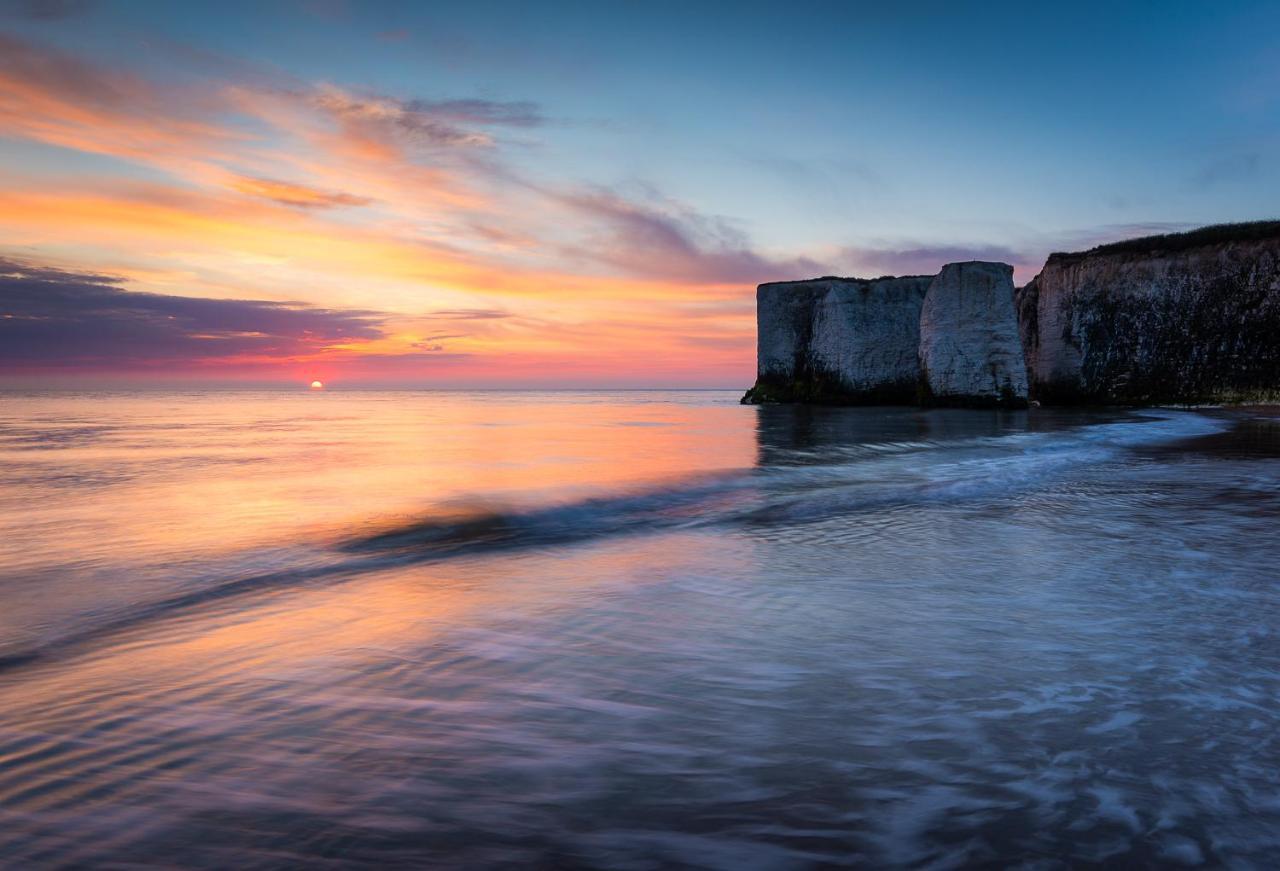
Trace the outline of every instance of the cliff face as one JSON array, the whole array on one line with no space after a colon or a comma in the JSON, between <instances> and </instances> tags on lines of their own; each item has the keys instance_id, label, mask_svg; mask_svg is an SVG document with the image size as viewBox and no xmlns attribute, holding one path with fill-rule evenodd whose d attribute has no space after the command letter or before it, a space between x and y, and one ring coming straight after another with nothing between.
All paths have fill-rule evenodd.
<instances>
[{"instance_id":1,"label":"cliff face","mask_svg":"<svg viewBox=\"0 0 1280 871\"><path fill-rule=\"evenodd\" d=\"M932 280L921 311L919 355L922 381L926 388L921 401L949 405L994 405L1016 407L1027 405L1028 387L1025 362L1014 305L1013 268L1007 264L983 262L950 263Z\"/></svg>"},{"instance_id":2,"label":"cliff face","mask_svg":"<svg viewBox=\"0 0 1280 871\"><path fill-rule=\"evenodd\" d=\"M947 265L938 276L872 279L823 279L763 284L757 290L758 340L758 378L743 402L808 402L858 404L1026 405L1027 377L1014 307L1013 268L1005 264L972 262Z\"/></svg>"},{"instance_id":3,"label":"cliff face","mask_svg":"<svg viewBox=\"0 0 1280 871\"><path fill-rule=\"evenodd\" d=\"M779 401L834 402L853 404L898 404L915 402L919 379L918 355L921 308L930 283L930 277L905 277L866 280L833 278L761 284L757 292L758 343L758 379L743 402Z\"/></svg>"},{"instance_id":4,"label":"cliff face","mask_svg":"<svg viewBox=\"0 0 1280 871\"><path fill-rule=\"evenodd\" d=\"M935 278L833 279L764 284L758 288L758 381L742 401L1022 406L1031 398L1042 403L1142 404L1215 404L1280 401L1280 222L1209 226L1189 233L1130 240L1075 254L1052 254L1041 273L1025 287L1014 291L1010 265L978 262L948 264Z\"/></svg>"},{"instance_id":5,"label":"cliff face","mask_svg":"<svg viewBox=\"0 0 1280 871\"><path fill-rule=\"evenodd\" d=\"M1053 254L1040 274L1016 294L1019 323L1034 398L1045 403L1080 402L1134 404L1280 401L1280 223L1245 225L1233 235L1230 227L1212 228L1183 235L1111 245L1080 254Z\"/></svg>"}]
</instances>

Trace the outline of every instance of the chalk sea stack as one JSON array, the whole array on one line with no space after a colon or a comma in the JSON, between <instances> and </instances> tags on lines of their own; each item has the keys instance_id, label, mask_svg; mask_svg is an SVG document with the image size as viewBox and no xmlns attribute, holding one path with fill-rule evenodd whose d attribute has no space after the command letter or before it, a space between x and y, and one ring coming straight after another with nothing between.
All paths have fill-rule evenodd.
<instances>
[{"instance_id":1,"label":"chalk sea stack","mask_svg":"<svg viewBox=\"0 0 1280 871\"><path fill-rule=\"evenodd\" d=\"M918 355L921 311L931 276L867 279L829 277L805 281L760 284L757 293L758 325L758 380L744 401L861 404L901 404L915 402L919 379Z\"/></svg>"},{"instance_id":2,"label":"chalk sea stack","mask_svg":"<svg viewBox=\"0 0 1280 871\"><path fill-rule=\"evenodd\" d=\"M1030 400L1060 404L1220 404L1280 401L1280 225L1279 221L1213 226L1186 233L1129 240L1071 254L1053 253L1040 273L1023 288L1014 289L1011 265L979 261L947 264L936 277L831 278L762 284L757 290L758 376L743 403L905 404L1022 407Z\"/></svg>"},{"instance_id":3,"label":"chalk sea stack","mask_svg":"<svg viewBox=\"0 0 1280 871\"><path fill-rule=\"evenodd\" d=\"M1028 403L1028 387L1024 357L1014 305L1013 268L1005 263L974 262L949 264L932 280L921 312L919 358L922 403L949 405L1022 407Z\"/></svg>"}]
</instances>

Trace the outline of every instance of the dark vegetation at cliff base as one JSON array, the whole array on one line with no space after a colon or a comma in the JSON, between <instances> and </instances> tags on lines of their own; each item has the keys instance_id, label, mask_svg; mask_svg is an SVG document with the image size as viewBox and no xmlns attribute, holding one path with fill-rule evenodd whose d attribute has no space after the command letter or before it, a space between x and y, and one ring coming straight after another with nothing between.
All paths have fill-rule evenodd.
<instances>
[{"instance_id":1,"label":"dark vegetation at cliff base","mask_svg":"<svg viewBox=\"0 0 1280 871\"><path fill-rule=\"evenodd\" d=\"M922 364L921 376L916 391L914 404L926 408L967 408L1019 410L1028 408L1030 403L1026 397L1020 396L1008 385L1002 387L996 395L954 395L936 393L930 386L928 372Z\"/></svg>"},{"instance_id":2,"label":"dark vegetation at cliff base","mask_svg":"<svg viewBox=\"0 0 1280 871\"><path fill-rule=\"evenodd\" d=\"M1007 388L994 397L951 396L935 394L929 387L927 377L882 384L870 389L850 389L834 376L809 374L795 379L760 378L742 397L741 403L750 405L799 403L803 404L837 406L887 406L914 405L922 407L954 407L1024 409L1028 407L1028 402Z\"/></svg>"},{"instance_id":3,"label":"dark vegetation at cliff base","mask_svg":"<svg viewBox=\"0 0 1280 871\"><path fill-rule=\"evenodd\" d=\"M912 380L879 385L871 389L860 390L847 388L838 378L825 375L810 374L793 379L761 378L741 398L741 404L772 404L795 403L818 405L847 406L904 405L917 404L919 386Z\"/></svg>"}]
</instances>

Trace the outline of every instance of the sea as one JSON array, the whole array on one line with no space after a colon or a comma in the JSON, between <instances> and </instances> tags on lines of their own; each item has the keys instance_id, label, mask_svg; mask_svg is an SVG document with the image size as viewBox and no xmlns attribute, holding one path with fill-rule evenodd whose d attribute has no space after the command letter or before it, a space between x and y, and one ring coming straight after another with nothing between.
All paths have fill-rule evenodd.
<instances>
[{"instance_id":1,"label":"sea","mask_svg":"<svg viewBox=\"0 0 1280 871\"><path fill-rule=\"evenodd\" d=\"M650 869L1214 867L1274 869L1280 851L1280 411L1274 409L978 411L740 405L732 391L379 391L326 389L0 392L0 866L7 868L591 868Z\"/></svg>"}]
</instances>

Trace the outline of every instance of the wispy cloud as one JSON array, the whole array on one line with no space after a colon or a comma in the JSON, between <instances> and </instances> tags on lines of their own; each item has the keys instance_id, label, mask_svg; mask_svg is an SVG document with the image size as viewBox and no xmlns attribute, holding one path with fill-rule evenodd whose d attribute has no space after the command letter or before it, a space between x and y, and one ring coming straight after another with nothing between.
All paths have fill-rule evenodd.
<instances>
[{"instance_id":1,"label":"wispy cloud","mask_svg":"<svg viewBox=\"0 0 1280 871\"><path fill-rule=\"evenodd\" d=\"M483 173L485 162L459 163L461 152L493 149L496 129L533 128L545 122L538 106L527 101L504 101L467 98L407 99L325 83L311 84L198 52L202 76L160 81L7 34L0 34L0 134L134 161L198 184L246 184L245 179L274 184L280 166L291 166L298 177L285 183L362 199L393 199L413 203L477 204L476 197L465 194L468 174ZM373 188L373 193L349 189L351 184ZM217 80L218 73L239 79Z\"/></svg>"},{"instance_id":2,"label":"wispy cloud","mask_svg":"<svg viewBox=\"0 0 1280 871\"><path fill-rule=\"evenodd\" d=\"M233 180L232 187L240 192L290 206L302 208L331 208L341 206L358 206L367 205L374 201L369 198L345 193L319 190L305 185L277 180L241 176Z\"/></svg>"},{"instance_id":3,"label":"wispy cloud","mask_svg":"<svg viewBox=\"0 0 1280 871\"><path fill-rule=\"evenodd\" d=\"M415 99L401 103L405 111L413 116L443 119L463 124L522 127L531 127L545 124L545 119L536 103L529 101L500 101L477 99L462 99L434 100Z\"/></svg>"},{"instance_id":4,"label":"wispy cloud","mask_svg":"<svg viewBox=\"0 0 1280 871\"><path fill-rule=\"evenodd\" d=\"M866 274L913 275L931 275L937 273L946 263L975 260L1003 262L1013 265L1029 265L1034 258L1006 246L986 244L968 245L959 244L943 245L908 245L900 247L851 247L842 252L842 258L857 264L858 268Z\"/></svg>"},{"instance_id":5,"label":"wispy cloud","mask_svg":"<svg viewBox=\"0 0 1280 871\"><path fill-rule=\"evenodd\" d=\"M500 309L486 308L465 308L461 309L444 309L432 311L424 316L429 319L454 320L490 320L507 318L511 316L509 312Z\"/></svg>"},{"instance_id":6,"label":"wispy cloud","mask_svg":"<svg viewBox=\"0 0 1280 871\"><path fill-rule=\"evenodd\" d=\"M775 257L758 250L737 225L644 190L629 196L608 188L580 188L569 180L534 184L513 158L547 121L539 105L519 100L400 97L356 87L294 80L220 58L200 58L180 67L197 73L162 81L11 37L0 37L0 135L120 158L149 171L81 178L19 178L0 190L0 228L12 250L57 249L59 260L83 266L39 327L31 292L4 325L13 335L5 359L19 361L18 336L33 365L125 366L127 360L283 360L302 354L345 355L344 372L376 366L363 358L397 359L410 378L415 364L450 358L497 384L509 381L501 366L551 379L557 367L607 379L606 366L628 371L637 355L666 350L672 380L750 369L750 289L761 280L819 274L826 265L804 257ZM16 307L19 284L29 292L40 268L29 264L5 277ZM127 284L92 273L117 269L129 276ZM704 348L695 365L689 360L695 344ZM314 305L279 302L302 296ZM240 319L220 327L213 317ZM45 345L31 337L46 329Z\"/></svg>"},{"instance_id":7,"label":"wispy cloud","mask_svg":"<svg viewBox=\"0 0 1280 871\"><path fill-rule=\"evenodd\" d=\"M309 95L310 103L342 125L345 134L370 148L437 147L485 147L494 144L491 134L479 128L498 126L535 126L543 121L534 104L522 102L509 103L471 99L433 101L419 99L407 100L371 93L354 93L332 85L323 85Z\"/></svg>"},{"instance_id":8,"label":"wispy cloud","mask_svg":"<svg viewBox=\"0 0 1280 871\"><path fill-rule=\"evenodd\" d=\"M225 142L243 137L206 118L216 108L217 98L208 92L163 87L137 75L87 62L52 48L37 45L0 32L0 129L7 134L67 147L149 161L180 148L207 148L211 142Z\"/></svg>"},{"instance_id":9,"label":"wispy cloud","mask_svg":"<svg viewBox=\"0 0 1280 871\"><path fill-rule=\"evenodd\" d=\"M705 216L669 203L645 203L627 199L613 191L601 189L562 195L561 202L592 219L585 242L566 248L571 256L607 263L628 273L696 283L723 284L749 284L821 271L823 266L807 257L772 259L752 250L745 235L723 219Z\"/></svg>"}]
</instances>

